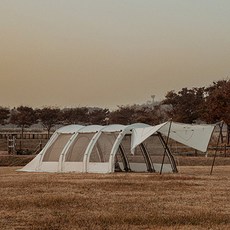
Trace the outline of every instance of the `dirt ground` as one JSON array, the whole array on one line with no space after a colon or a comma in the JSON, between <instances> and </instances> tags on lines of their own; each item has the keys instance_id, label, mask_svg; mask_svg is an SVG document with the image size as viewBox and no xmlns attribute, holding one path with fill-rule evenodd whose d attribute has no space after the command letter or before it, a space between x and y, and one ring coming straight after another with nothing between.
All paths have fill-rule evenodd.
<instances>
[{"instance_id":1,"label":"dirt ground","mask_svg":"<svg viewBox=\"0 0 230 230\"><path fill-rule=\"evenodd\" d=\"M170 229L230 229L230 166L215 166L212 177L209 175L210 167L206 166L179 166L179 174L164 174L164 175L145 173L86 174L68 173L33 173L17 172L18 167L0 167L0 194L1 198L0 207L0 229L62 229L66 230L77 229Z\"/></svg>"}]
</instances>

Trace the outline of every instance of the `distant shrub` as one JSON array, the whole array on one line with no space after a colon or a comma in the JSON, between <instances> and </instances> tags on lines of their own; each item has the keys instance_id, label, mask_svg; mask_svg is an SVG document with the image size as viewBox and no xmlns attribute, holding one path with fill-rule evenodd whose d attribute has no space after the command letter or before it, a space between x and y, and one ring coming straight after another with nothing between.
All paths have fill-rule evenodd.
<instances>
[{"instance_id":1,"label":"distant shrub","mask_svg":"<svg viewBox=\"0 0 230 230\"><path fill-rule=\"evenodd\" d=\"M19 155L32 155L33 153L34 152L28 149L20 149L16 151L16 154Z\"/></svg>"}]
</instances>

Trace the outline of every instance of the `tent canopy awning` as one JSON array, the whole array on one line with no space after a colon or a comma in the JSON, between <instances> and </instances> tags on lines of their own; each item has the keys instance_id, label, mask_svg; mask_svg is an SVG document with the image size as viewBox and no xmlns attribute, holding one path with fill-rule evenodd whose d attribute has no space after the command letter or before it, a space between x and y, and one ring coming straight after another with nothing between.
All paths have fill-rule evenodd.
<instances>
[{"instance_id":1,"label":"tent canopy awning","mask_svg":"<svg viewBox=\"0 0 230 230\"><path fill-rule=\"evenodd\" d=\"M171 122L169 121L158 125L145 128L139 128L133 129L131 145L131 151L133 152L135 148L153 134L158 132L178 142L203 152L206 152L212 134L215 127L215 125L194 125Z\"/></svg>"},{"instance_id":2,"label":"tent canopy awning","mask_svg":"<svg viewBox=\"0 0 230 230\"><path fill-rule=\"evenodd\" d=\"M164 122L166 123L158 124L160 125L146 127L140 128L135 128L132 130L131 143L131 152L134 153L134 149L140 144L146 140L149 137L158 131L164 126L168 124L168 122Z\"/></svg>"}]
</instances>

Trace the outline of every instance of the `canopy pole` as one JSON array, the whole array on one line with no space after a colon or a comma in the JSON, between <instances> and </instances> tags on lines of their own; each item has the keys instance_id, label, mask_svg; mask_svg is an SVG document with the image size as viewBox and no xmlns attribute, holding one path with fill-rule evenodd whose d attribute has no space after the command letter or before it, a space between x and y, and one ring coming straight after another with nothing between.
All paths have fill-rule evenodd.
<instances>
[{"instance_id":1,"label":"canopy pole","mask_svg":"<svg viewBox=\"0 0 230 230\"><path fill-rule=\"evenodd\" d=\"M213 159L212 165L211 168L210 175L212 175L213 170L214 166L217 153L218 149L221 136L221 131L223 127L224 122L222 120L220 123L220 130L218 138L216 147L215 152Z\"/></svg>"},{"instance_id":2,"label":"canopy pole","mask_svg":"<svg viewBox=\"0 0 230 230\"><path fill-rule=\"evenodd\" d=\"M165 146L163 157L160 171L160 176L162 173L163 168L166 152L167 150ZM166 142L166 147L168 144L168 142L171 129L172 121L172 119L170 119L170 122L168 132L167 138L165 144Z\"/></svg>"},{"instance_id":3,"label":"canopy pole","mask_svg":"<svg viewBox=\"0 0 230 230\"><path fill-rule=\"evenodd\" d=\"M168 156L172 169L173 172L176 173L178 172L175 160L171 153L171 152L164 139L162 135L160 134L162 133L158 133L159 137L160 140L163 146L166 150L166 155Z\"/></svg>"}]
</instances>

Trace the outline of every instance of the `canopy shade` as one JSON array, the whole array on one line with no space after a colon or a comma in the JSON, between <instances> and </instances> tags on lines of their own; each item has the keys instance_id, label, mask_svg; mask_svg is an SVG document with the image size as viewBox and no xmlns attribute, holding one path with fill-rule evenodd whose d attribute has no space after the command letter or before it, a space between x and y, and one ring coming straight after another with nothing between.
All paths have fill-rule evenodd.
<instances>
[{"instance_id":1,"label":"canopy shade","mask_svg":"<svg viewBox=\"0 0 230 230\"><path fill-rule=\"evenodd\" d=\"M204 152L206 152L212 133L214 129L215 125L192 125L173 122L167 122L159 125L153 126L151 127L134 129L132 135L132 140L131 147L132 153L136 147L141 143L143 142L149 137L155 133L158 132L168 137L178 142L198 150Z\"/></svg>"}]
</instances>

